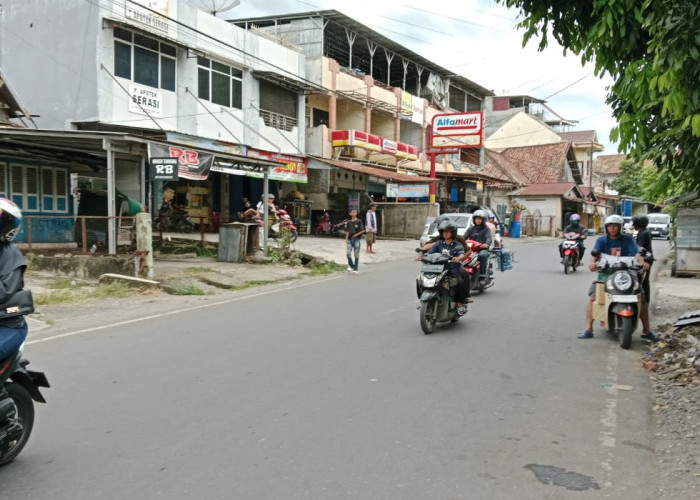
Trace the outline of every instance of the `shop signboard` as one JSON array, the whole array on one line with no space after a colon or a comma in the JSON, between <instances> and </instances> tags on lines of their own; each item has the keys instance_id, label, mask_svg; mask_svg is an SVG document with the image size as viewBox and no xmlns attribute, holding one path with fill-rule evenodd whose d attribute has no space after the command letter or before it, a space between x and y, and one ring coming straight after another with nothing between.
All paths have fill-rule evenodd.
<instances>
[{"instance_id":1,"label":"shop signboard","mask_svg":"<svg viewBox=\"0 0 700 500\"><path fill-rule=\"evenodd\" d=\"M483 139L483 112L475 112L442 114L438 114L433 117L431 129L432 133L432 148L439 148L481 147Z\"/></svg>"},{"instance_id":2,"label":"shop signboard","mask_svg":"<svg viewBox=\"0 0 700 500\"><path fill-rule=\"evenodd\" d=\"M169 0L126 0L125 5L125 16L130 19L152 28L165 32L168 32L168 6Z\"/></svg>"},{"instance_id":3,"label":"shop signboard","mask_svg":"<svg viewBox=\"0 0 700 500\"><path fill-rule=\"evenodd\" d=\"M150 157L150 180L174 181L178 180L178 158L164 157Z\"/></svg>"},{"instance_id":4,"label":"shop signboard","mask_svg":"<svg viewBox=\"0 0 700 500\"><path fill-rule=\"evenodd\" d=\"M193 180L206 180L214 160L213 154L189 148L185 146L173 145L154 143L149 143L149 158L174 158L178 160L178 177Z\"/></svg>"},{"instance_id":5,"label":"shop signboard","mask_svg":"<svg viewBox=\"0 0 700 500\"><path fill-rule=\"evenodd\" d=\"M424 115L424 99L413 96L412 101L412 110L411 121L423 127Z\"/></svg>"},{"instance_id":6,"label":"shop signboard","mask_svg":"<svg viewBox=\"0 0 700 500\"><path fill-rule=\"evenodd\" d=\"M131 113L146 114L158 118L163 118L163 97L162 93L151 88L134 84L129 85L129 92L130 96L128 108Z\"/></svg>"},{"instance_id":7,"label":"shop signboard","mask_svg":"<svg viewBox=\"0 0 700 500\"><path fill-rule=\"evenodd\" d=\"M413 111L413 95L405 91L402 91L401 96L401 119L411 120Z\"/></svg>"},{"instance_id":8,"label":"shop signboard","mask_svg":"<svg viewBox=\"0 0 700 500\"><path fill-rule=\"evenodd\" d=\"M306 183L308 172L306 158L299 157L278 153L247 148L247 156L249 157L271 161L280 163L280 166L269 170L269 179L271 180L302 183ZM247 175L255 177L263 177L263 173L250 173Z\"/></svg>"},{"instance_id":9,"label":"shop signboard","mask_svg":"<svg viewBox=\"0 0 700 500\"><path fill-rule=\"evenodd\" d=\"M429 184L403 184L387 183L386 188L386 196L390 198L423 198L429 196Z\"/></svg>"}]
</instances>

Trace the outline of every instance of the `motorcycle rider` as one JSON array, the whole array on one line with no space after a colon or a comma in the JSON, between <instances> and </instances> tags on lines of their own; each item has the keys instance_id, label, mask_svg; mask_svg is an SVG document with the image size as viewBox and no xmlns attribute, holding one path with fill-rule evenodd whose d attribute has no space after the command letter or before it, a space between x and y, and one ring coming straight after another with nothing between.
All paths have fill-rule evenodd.
<instances>
[{"instance_id":1,"label":"motorcycle rider","mask_svg":"<svg viewBox=\"0 0 700 500\"><path fill-rule=\"evenodd\" d=\"M589 268L591 272L597 271L597 263L600 258L600 254L604 253L609 255L626 257L635 256L642 268L648 271L649 265L640 254L636 243L632 237L621 233L623 222L624 222L621 216L614 214L607 217L604 224L606 235L599 237L595 243ZM589 289L589 299L586 309L586 328L577 335L578 339L588 339L593 337L593 303L595 300L595 295L596 281L604 280L607 276L607 273L599 272L598 279L592 283ZM655 341L658 338L653 334L642 334L642 339Z\"/></svg>"},{"instance_id":2,"label":"motorcycle rider","mask_svg":"<svg viewBox=\"0 0 700 500\"><path fill-rule=\"evenodd\" d=\"M649 340L655 341L659 339L659 335L651 331L648 308L650 300L650 277L651 271L649 270L645 275L641 284L643 300L640 309L640 318L642 325L643 336L647 335ZM647 215L639 214L632 217L633 228L637 231L636 242L641 251L642 248L651 255L653 260L652 243L652 238L651 233L647 228L649 221ZM651 269L653 261L647 260Z\"/></svg>"},{"instance_id":3,"label":"motorcycle rider","mask_svg":"<svg viewBox=\"0 0 700 500\"><path fill-rule=\"evenodd\" d=\"M583 241L587 236L587 230L580 222L580 215L574 212L570 217L570 224L564 228L563 234L571 232L578 234L577 243L579 251L579 261L580 263L583 259L585 248ZM560 257L563 263L563 241L559 245L559 249Z\"/></svg>"},{"instance_id":4,"label":"motorcycle rider","mask_svg":"<svg viewBox=\"0 0 700 500\"><path fill-rule=\"evenodd\" d=\"M0 198L0 303L5 301L16 292L22 289L24 284L23 277L27 266L25 258L20 251L12 242L21 228L22 215L20 210L14 202L5 198ZM24 316L17 316L0 320L0 361L17 352L27 336L27 326Z\"/></svg>"},{"instance_id":5,"label":"motorcycle rider","mask_svg":"<svg viewBox=\"0 0 700 500\"><path fill-rule=\"evenodd\" d=\"M466 314L467 310L464 304L471 301L468 296L469 291L468 282L468 277L461 263L465 255L464 246L455 240L457 233L457 226L450 220L445 220L438 225L438 229L441 239L434 243L428 252L430 254L438 253L447 254L452 258L448 268L448 275L456 278L457 284L455 288L456 302L458 309L458 314L462 315Z\"/></svg>"},{"instance_id":6,"label":"motorcycle rider","mask_svg":"<svg viewBox=\"0 0 700 500\"><path fill-rule=\"evenodd\" d=\"M472 216L474 223L466 232L464 236L464 240L473 240L481 245L471 250L479 250L478 257L480 264L480 280L486 280L488 276L488 270L489 248L492 244L491 231L485 222L486 218L486 213L482 210L476 210Z\"/></svg>"}]
</instances>

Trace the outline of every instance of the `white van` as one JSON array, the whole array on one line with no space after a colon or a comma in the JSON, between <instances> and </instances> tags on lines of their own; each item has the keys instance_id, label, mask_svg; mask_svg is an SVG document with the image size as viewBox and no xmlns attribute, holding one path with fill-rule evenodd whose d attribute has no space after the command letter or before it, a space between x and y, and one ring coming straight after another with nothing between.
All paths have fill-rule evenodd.
<instances>
[{"instance_id":1,"label":"white van","mask_svg":"<svg viewBox=\"0 0 700 500\"><path fill-rule=\"evenodd\" d=\"M670 234L672 223L671 216L666 213L651 213L647 215L649 220L648 228L652 236L661 238L670 239Z\"/></svg>"}]
</instances>

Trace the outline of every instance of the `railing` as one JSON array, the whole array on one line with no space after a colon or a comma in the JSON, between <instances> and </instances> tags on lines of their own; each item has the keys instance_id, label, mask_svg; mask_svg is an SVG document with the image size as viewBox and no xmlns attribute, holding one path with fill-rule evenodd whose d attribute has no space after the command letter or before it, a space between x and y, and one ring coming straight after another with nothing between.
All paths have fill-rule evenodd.
<instances>
[{"instance_id":1,"label":"railing","mask_svg":"<svg viewBox=\"0 0 700 500\"><path fill-rule=\"evenodd\" d=\"M286 131L290 131L297 126L298 121L297 118L262 109L259 109L259 115L263 120L266 126L280 129Z\"/></svg>"},{"instance_id":2,"label":"railing","mask_svg":"<svg viewBox=\"0 0 700 500\"><path fill-rule=\"evenodd\" d=\"M58 251L76 251L83 254L104 254L108 248L109 220L114 220L117 254L131 254L135 246L135 217L107 216L43 215L39 216L24 215L22 228L14 241L22 248L31 253L38 249L50 249ZM210 240L209 233L213 232L218 233L219 221L209 217L186 216L190 220L188 228L163 228L157 223L161 220L157 215L153 221L152 238L163 240L180 237L205 243Z\"/></svg>"}]
</instances>

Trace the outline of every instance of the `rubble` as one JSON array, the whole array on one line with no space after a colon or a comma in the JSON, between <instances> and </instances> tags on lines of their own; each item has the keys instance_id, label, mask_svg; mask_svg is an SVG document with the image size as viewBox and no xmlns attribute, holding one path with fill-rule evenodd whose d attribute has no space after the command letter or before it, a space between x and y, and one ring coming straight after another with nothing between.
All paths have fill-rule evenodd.
<instances>
[{"instance_id":1,"label":"rubble","mask_svg":"<svg viewBox=\"0 0 700 500\"><path fill-rule=\"evenodd\" d=\"M679 325L677 323L661 325L659 329L662 334L662 340L650 346L649 350L645 353L642 363L645 369L654 372L657 379L663 379L677 385L700 385L700 324L696 323Z\"/></svg>"}]
</instances>

